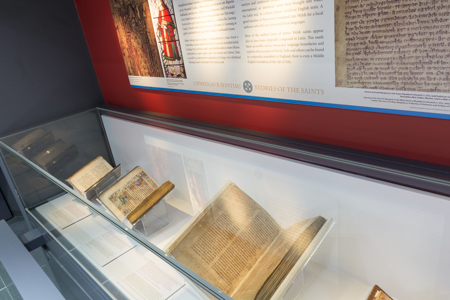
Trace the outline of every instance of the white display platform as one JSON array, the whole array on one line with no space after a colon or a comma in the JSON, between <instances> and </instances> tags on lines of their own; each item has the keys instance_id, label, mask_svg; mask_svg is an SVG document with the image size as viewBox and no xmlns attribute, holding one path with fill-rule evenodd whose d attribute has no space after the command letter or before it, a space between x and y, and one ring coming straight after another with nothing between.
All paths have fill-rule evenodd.
<instances>
[{"instance_id":1,"label":"white display platform","mask_svg":"<svg viewBox=\"0 0 450 300\"><path fill-rule=\"evenodd\" d=\"M106 220L82 204L71 195L64 195L36 208L37 212L57 230L76 250L80 251L89 262L99 271L103 274L125 295L131 299L148 299L148 295L152 295L152 299L204 299L204 296L198 293L196 288L190 284L184 277L156 256ZM71 214L65 212L76 212ZM66 249L70 252L74 250Z\"/></svg>"}]
</instances>

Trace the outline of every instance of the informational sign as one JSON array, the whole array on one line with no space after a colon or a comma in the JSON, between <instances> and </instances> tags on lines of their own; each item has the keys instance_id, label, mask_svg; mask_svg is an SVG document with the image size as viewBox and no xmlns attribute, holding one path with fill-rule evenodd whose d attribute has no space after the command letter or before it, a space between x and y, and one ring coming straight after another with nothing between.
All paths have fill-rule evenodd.
<instances>
[{"instance_id":1,"label":"informational sign","mask_svg":"<svg viewBox=\"0 0 450 300\"><path fill-rule=\"evenodd\" d=\"M179 91L272 101L391 113L450 119L450 4L448 0L390 1L355 0L337 0L333 2L320 0L110 0L111 7L131 86L141 88Z\"/></svg>"}]
</instances>

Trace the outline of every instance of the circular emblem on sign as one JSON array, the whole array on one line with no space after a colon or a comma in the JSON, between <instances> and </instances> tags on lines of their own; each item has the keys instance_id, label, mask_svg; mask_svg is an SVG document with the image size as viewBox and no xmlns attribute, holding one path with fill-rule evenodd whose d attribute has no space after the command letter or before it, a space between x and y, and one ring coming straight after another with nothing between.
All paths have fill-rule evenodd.
<instances>
[{"instance_id":1,"label":"circular emblem on sign","mask_svg":"<svg viewBox=\"0 0 450 300\"><path fill-rule=\"evenodd\" d=\"M250 81L246 80L243 84L243 88L247 93L251 93L253 89L252 83Z\"/></svg>"}]
</instances>

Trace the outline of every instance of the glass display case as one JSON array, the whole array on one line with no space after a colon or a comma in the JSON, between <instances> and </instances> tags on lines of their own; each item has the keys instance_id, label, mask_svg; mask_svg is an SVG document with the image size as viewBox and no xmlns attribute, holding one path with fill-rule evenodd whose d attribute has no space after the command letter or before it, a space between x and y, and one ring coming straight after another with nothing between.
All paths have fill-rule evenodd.
<instances>
[{"instance_id":1,"label":"glass display case","mask_svg":"<svg viewBox=\"0 0 450 300\"><path fill-rule=\"evenodd\" d=\"M344 299L348 300L367 299L376 284L394 299L450 299L450 226L450 173L447 167L422 164L255 132L115 107L105 107L87 111L0 139L1 166L19 204L30 230L38 230L46 238L42 246L53 269L55 284L67 299ZM147 205L136 218L129 218L128 211L143 205ZM73 181L75 173L78 184L87 182L88 188L77 188ZM172 188L159 194L167 181L173 184ZM103 164L94 164L100 157ZM145 173L135 173L137 167Z\"/></svg>"}]
</instances>

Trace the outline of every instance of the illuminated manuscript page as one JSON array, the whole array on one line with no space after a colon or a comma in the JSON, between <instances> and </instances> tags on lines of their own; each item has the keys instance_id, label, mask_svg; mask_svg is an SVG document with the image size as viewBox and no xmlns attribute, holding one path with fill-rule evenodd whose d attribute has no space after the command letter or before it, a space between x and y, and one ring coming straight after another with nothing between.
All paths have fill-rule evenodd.
<instances>
[{"instance_id":1,"label":"illuminated manuscript page","mask_svg":"<svg viewBox=\"0 0 450 300\"><path fill-rule=\"evenodd\" d=\"M117 218L122 221L134 208L149 196L152 192L158 188L157 183L140 167L136 167L105 192L100 195L99 198L105 206L106 205Z\"/></svg>"}]
</instances>

